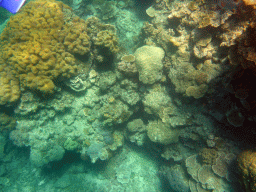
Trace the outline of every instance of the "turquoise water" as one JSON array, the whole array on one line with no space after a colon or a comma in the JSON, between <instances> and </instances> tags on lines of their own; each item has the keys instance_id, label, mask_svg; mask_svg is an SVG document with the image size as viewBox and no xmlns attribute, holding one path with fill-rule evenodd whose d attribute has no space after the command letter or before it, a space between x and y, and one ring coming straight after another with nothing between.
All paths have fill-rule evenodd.
<instances>
[{"instance_id":1,"label":"turquoise water","mask_svg":"<svg viewBox=\"0 0 256 192\"><path fill-rule=\"evenodd\" d=\"M109 1L97 0L62 0L72 9L52 1L27 1L19 13L13 15L0 8L0 31L2 35L0 44L0 191L7 192L47 192L70 191L93 192L191 192L197 191L232 192L242 192L246 181L239 180L243 174L238 169L237 157L244 149L253 149L255 116L253 90L254 75L250 71L242 70L237 58L242 58L242 54L236 46L246 38L247 19L236 16L243 8L236 4L233 11L228 7L221 8L211 2L158 0L154 1L124 0ZM54 21L46 15L54 15ZM37 23L40 17L45 18ZM248 81L245 86L244 78Z\"/></svg>"}]
</instances>

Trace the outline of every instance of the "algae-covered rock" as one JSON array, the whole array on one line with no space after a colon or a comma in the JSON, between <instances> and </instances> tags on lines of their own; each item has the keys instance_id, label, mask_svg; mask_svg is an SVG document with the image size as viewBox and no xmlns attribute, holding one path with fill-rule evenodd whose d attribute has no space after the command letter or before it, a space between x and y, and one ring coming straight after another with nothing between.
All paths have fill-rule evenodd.
<instances>
[{"instance_id":1,"label":"algae-covered rock","mask_svg":"<svg viewBox=\"0 0 256 192\"><path fill-rule=\"evenodd\" d=\"M51 143L52 142L47 143L43 142L36 146L32 148L31 147L30 158L31 161L35 166L40 167L47 164L52 161L58 161L62 159L65 152L65 150L59 145L53 142Z\"/></svg>"},{"instance_id":2,"label":"algae-covered rock","mask_svg":"<svg viewBox=\"0 0 256 192\"><path fill-rule=\"evenodd\" d=\"M163 67L162 59L164 58L165 53L163 49L158 47L150 46L144 46L137 49L134 55L135 55L136 59L135 63L139 73L139 80L145 84L153 84L157 81L161 79L162 75Z\"/></svg>"},{"instance_id":3,"label":"algae-covered rock","mask_svg":"<svg viewBox=\"0 0 256 192\"><path fill-rule=\"evenodd\" d=\"M154 142L166 145L169 144L178 142L179 136L179 131L168 126L168 124L165 124L160 121L150 121L147 127L147 134L150 140Z\"/></svg>"},{"instance_id":4,"label":"algae-covered rock","mask_svg":"<svg viewBox=\"0 0 256 192\"><path fill-rule=\"evenodd\" d=\"M3 158L4 154L4 147L6 143L6 141L5 136L4 138L1 134L0 136L0 160Z\"/></svg>"},{"instance_id":5,"label":"algae-covered rock","mask_svg":"<svg viewBox=\"0 0 256 192\"><path fill-rule=\"evenodd\" d=\"M175 165L169 168L168 168L164 171L168 181L170 184L171 188L175 191L189 192L190 191L189 186L189 181L187 175L185 171L182 167L181 165Z\"/></svg>"},{"instance_id":6,"label":"algae-covered rock","mask_svg":"<svg viewBox=\"0 0 256 192\"><path fill-rule=\"evenodd\" d=\"M64 146L64 148L67 150L74 150L78 148L79 144L75 141L74 141L70 138L69 138L65 141Z\"/></svg>"}]
</instances>

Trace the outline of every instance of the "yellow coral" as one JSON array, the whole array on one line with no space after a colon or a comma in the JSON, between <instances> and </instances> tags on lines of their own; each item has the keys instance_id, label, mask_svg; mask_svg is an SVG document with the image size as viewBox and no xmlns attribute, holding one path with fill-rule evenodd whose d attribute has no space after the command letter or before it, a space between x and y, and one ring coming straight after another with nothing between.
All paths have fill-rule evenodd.
<instances>
[{"instance_id":1,"label":"yellow coral","mask_svg":"<svg viewBox=\"0 0 256 192\"><path fill-rule=\"evenodd\" d=\"M238 166L240 170L241 174L241 179L243 184L246 191L247 192L255 192L256 190L256 152L254 151L249 151L249 150L241 153L238 157Z\"/></svg>"},{"instance_id":2,"label":"yellow coral","mask_svg":"<svg viewBox=\"0 0 256 192\"><path fill-rule=\"evenodd\" d=\"M7 67L7 65L0 61L0 105L3 105L8 103L12 103L18 100L20 96L20 92L19 81L13 76L11 72Z\"/></svg>"},{"instance_id":3,"label":"yellow coral","mask_svg":"<svg viewBox=\"0 0 256 192\"><path fill-rule=\"evenodd\" d=\"M97 35L96 39L95 40L95 45L103 46L107 48L113 53L117 53L119 50L118 44L118 40L116 36L112 31L108 30L102 30L104 31L100 31Z\"/></svg>"},{"instance_id":4,"label":"yellow coral","mask_svg":"<svg viewBox=\"0 0 256 192\"><path fill-rule=\"evenodd\" d=\"M90 38L87 33L86 30L87 30L86 27L85 21L77 17L75 17L72 22L69 23L65 26L67 31L69 31L68 35L66 36L64 40L64 44L69 52L77 54L83 55L89 52L90 50L91 43L90 42Z\"/></svg>"},{"instance_id":5,"label":"yellow coral","mask_svg":"<svg viewBox=\"0 0 256 192\"><path fill-rule=\"evenodd\" d=\"M29 2L22 10L19 14L12 16L9 21L0 38L1 41L0 46L0 56L7 65L10 71L11 70L16 81L18 80L21 86L39 90L45 93L49 93L53 92L54 88L53 80L60 76L69 77L76 72L75 60L74 56L67 52L63 43L62 44L64 36L69 36L71 31L67 29L64 19L63 9L69 9L62 2L51 0L38 0Z\"/></svg>"}]
</instances>

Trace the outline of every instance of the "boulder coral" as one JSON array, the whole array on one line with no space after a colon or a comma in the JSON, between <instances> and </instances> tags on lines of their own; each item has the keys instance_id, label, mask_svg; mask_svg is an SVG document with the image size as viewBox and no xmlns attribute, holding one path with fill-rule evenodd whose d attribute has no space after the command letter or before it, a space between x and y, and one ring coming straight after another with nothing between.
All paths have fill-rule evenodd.
<instances>
[{"instance_id":1,"label":"boulder coral","mask_svg":"<svg viewBox=\"0 0 256 192\"><path fill-rule=\"evenodd\" d=\"M66 30L64 16L64 9L71 9L61 2L52 0L48 1L42 0L36 0L28 3L19 14L12 16L6 27L0 37L1 41L0 45L1 49L0 53L0 57L8 67L3 71L9 70L10 74L14 76L13 81L20 81L20 86L42 91L44 93L52 93L55 87L53 80L60 76L67 78L75 74L77 69L75 63L75 59L73 55L66 50L63 43L64 37L69 37L72 31ZM14 99L10 99L11 102Z\"/></svg>"},{"instance_id":2,"label":"boulder coral","mask_svg":"<svg viewBox=\"0 0 256 192\"><path fill-rule=\"evenodd\" d=\"M90 60L96 60L99 62L106 61L108 56L112 56L119 50L117 37L115 33L115 27L108 24L103 24L95 17L90 17L85 21L76 16L68 6L59 1L51 0L36 0L30 2L22 8L19 13L11 17L6 27L0 37L0 69L1 77L0 84L3 90L0 94L0 104L7 104L18 100L20 96L20 88L27 88L47 94L55 92L55 81L61 79L69 78L76 75L79 67L87 68L82 63L75 58L77 56L85 56L90 58Z\"/></svg>"},{"instance_id":3,"label":"boulder coral","mask_svg":"<svg viewBox=\"0 0 256 192\"><path fill-rule=\"evenodd\" d=\"M139 73L139 80L145 84L154 84L154 83L162 78L163 66L162 60L163 60L165 53L163 49L159 47L148 46L145 46L138 48L134 54L136 58L135 62Z\"/></svg>"},{"instance_id":4,"label":"boulder coral","mask_svg":"<svg viewBox=\"0 0 256 192\"><path fill-rule=\"evenodd\" d=\"M147 134L150 140L153 142L159 143L165 145L178 142L179 136L179 131L168 126L168 124L165 124L160 121L150 121L148 125L147 126Z\"/></svg>"}]
</instances>

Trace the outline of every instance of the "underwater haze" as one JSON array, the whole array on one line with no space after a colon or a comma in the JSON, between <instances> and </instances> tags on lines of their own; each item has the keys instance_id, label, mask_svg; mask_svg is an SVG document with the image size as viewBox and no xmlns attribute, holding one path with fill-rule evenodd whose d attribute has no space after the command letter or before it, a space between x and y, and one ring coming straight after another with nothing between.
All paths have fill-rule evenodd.
<instances>
[{"instance_id":1,"label":"underwater haze","mask_svg":"<svg viewBox=\"0 0 256 192\"><path fill-rule=\"evenodd\" d=\"M0 7L0 192L167 192L256 192L256 153L255 149L256 119L256 52L256 2L252 0L125 0L27 0L18 13L12 14Z\"/></svg>"}]
</instances>

